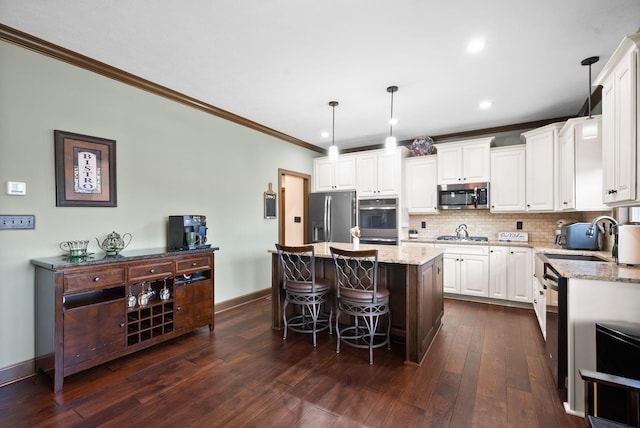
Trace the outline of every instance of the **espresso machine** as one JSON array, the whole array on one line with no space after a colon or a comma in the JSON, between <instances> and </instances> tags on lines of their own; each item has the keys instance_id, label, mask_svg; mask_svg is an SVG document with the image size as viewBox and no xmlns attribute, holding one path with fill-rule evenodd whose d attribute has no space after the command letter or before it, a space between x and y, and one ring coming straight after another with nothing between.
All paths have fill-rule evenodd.
<instances>
[{"instance_id":1,"label":"espresso machine","mask_svg":"<svg viewBox=\"0 0 640 428\"><path fill-rule=\"evenodd\" d=\"M184 250L206 248L210 248L212 245L207 243L207 236L206 217L202 215L184 215L180 216L169 216L168 231L168 250Z\"/></svg>"}]
</instances>

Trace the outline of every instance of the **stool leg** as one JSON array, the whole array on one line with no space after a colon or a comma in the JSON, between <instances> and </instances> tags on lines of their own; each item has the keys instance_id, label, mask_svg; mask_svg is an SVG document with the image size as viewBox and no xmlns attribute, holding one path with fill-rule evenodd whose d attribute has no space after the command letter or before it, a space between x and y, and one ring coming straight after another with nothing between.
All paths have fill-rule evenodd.
<instances>
[{"instance_id":1,"label":"stool leg","mask_svg":"<svg viewBox=\"0 0 640 428\"><path fill-rule=\"evenodd\" d=\"M283 319L284 329L283 340L286 340L287 336L287 331L288 325L287 321L286 310L288 304L288 300L286 297L285 300L283 307Z\"/></svg>"}]
</instances>

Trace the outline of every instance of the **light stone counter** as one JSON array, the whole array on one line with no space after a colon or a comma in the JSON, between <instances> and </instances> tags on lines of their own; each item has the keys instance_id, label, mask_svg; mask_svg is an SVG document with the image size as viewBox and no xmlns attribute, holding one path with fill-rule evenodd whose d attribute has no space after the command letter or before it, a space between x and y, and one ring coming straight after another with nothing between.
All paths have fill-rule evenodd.
<instances>
[{"instance_id":1,"label":"light stone counter","mask_svg":"<svg viewBox=\"0 0 640 428\"><path fill-rule=\"evenodd\" d=\"M531 247L535 253L569 254L594 255L607 260L602 262L571 260L549 259L544 256L544 261L550 263L563 277L571 278L606 281L640 283L640 266L616 265L609 251L570 250L558 247L551 243L544 241L533 241L523 242L490 240L486 242L464 241L445 241L433 239L409 239L401 242L437 244L479 245ZM420 247L407 247L411 249Z\"/></svg>"},{"instance_id":2,"label":"light stone counter","mask_svg":"<svg viewBox=\"0 0 640 428\"><path fill-rule=\"evenodd\" d=\"M436 248L407 247L388 245L360 244L359 250L374 249L378 249L378 261L381 263L387 263L413 265L423 265L444 252L440 249ZM323 243L314 243L315 256L323 258L331 258L330 247L334 247L339 249L354 250L353 244L345 243Z\"/></svg>"}]
</instances>

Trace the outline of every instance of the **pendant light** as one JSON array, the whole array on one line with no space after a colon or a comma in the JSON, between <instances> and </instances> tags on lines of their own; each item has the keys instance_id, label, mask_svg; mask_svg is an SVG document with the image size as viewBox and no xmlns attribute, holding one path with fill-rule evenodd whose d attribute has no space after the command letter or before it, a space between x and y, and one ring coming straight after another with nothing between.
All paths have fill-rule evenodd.
<instances>
[{"instance_id":1,"label":"pendant light","mask_svg":"<svg viewBox=\"0 0 640 428\"><path fill-rule=\"evenodd\" d=\"M329 160L333 161L337 160L338 156L338 149L335 143L335 107L340 104L336 101L331 101L327 104L332 107L332 144L328 151Z\"/></svg>"},{"instance_id":2,"label":"pendant light","mask_svg":"<svg viewBox=\"0 0 640 428\"><path fill-rule=\"evenodd\" d=\"M581 65L589 67L588 97L588 119L592 119L591 107L592 84L591 65L599 61L599 56L592 56L581 61ZM584 139L590 139L598 137L598 131L597 122L589 125L584 125L582 130Z\"/></svg>"},{"instance_id":3,"label":"pendant light","mask_svg":"<svg viewBox=\"0 0 640 428\"><path fill-rule=\"evenodd\" d=\"M393 137L393 131L392 133L394 121L393 112L393 94L398 91L398 86L390 86L387 88L387 92L391 93L391 104L390 119L389 123L390 127L390 132L389 137L386 138L385 143L385 148L387 153L393 153L397 145L397 141L395 137Z\"/></svg>"}]
</instances>

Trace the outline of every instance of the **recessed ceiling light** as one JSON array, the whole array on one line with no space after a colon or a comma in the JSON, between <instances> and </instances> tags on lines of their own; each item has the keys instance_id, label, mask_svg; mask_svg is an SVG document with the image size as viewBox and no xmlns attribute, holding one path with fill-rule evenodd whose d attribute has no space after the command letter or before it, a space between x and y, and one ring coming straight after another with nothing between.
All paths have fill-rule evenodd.
<instances>
[{"instance_id":1,"label":"recessed ceiling light","mask_svg":"<svg viewBox=\"0 0 640 428\"><path fill-rule=\"evenodd\" d=\"M467 48L468 52L473 53L475 53L480 51L484 48L485 44L484 40L482 39L474 39L468 44Z\"/></svg>"},{"instance_id":2,"label":"recessed ceiling light","mask_svg":"<svg viewBox=\"0 0 640 428\"><path fill-rule=\"evenodd\" d=\"M486 100L479 103L480 110L481 109L485 110L490 108L492 106L492 102L488 100Z\"/></svg>"},{"instance_id":3,"label":"recessed ceiling light","mask_svg":"<svg viewBox=\"0 0 640 428\"><path fill-rule=\"evenodd\" d=\"M330 135L331 134L327 131L323 131L321 134L321 137L324 138L328 138Z\"/></svg>"}]
</instances>

